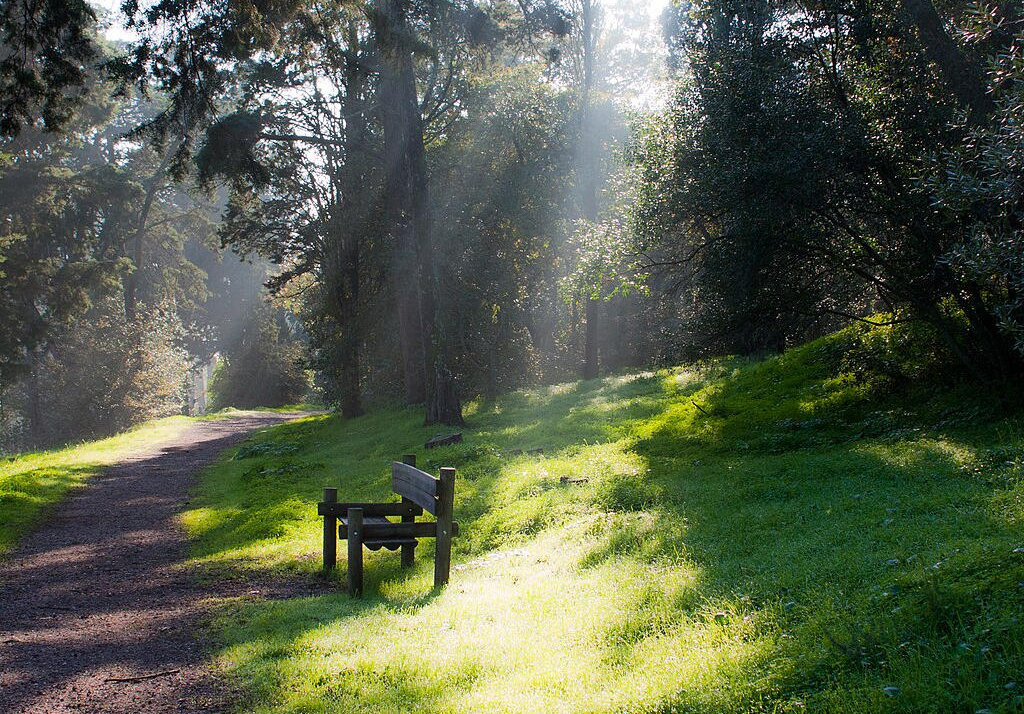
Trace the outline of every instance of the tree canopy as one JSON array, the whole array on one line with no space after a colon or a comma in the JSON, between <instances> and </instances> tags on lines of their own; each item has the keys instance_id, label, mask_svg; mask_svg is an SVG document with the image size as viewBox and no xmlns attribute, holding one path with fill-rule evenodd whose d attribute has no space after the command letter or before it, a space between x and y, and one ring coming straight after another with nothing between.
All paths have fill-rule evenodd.
<instances>
[{"instance_id":1,"label":"tree canopy","mask_svg":"<svg viewBox=\"0 0 1024 714\"><path fill-rule=\"evenodd\" d=\"M224 356L223 394L230 374L248 375L241 362L274 364L283 385L307 368L320 395L353 418L381 399L424 405L427 423L461 424L465 400L529 384L711 354L775 352L855 320L885 320L927 334L933 362L945 373L992 381L1020 377L1024 328L1020 239L1021 10L927 0L809 3L773 0L670 3L657 28L645 6L613 0L286 0L126 2L120 16L137 40L116 46L102 39L88 4L12 3L2 14L0 192L0 383L15 414L27 414L42 370L69 365L64 342L84 351L92 330L119 330L119 350L152 352L155 335L182 360L178 380L189 364ZM218 247L253 263L218 262ZM244 294L244 310L223 307Z\"/></svg>"}]
</instances>

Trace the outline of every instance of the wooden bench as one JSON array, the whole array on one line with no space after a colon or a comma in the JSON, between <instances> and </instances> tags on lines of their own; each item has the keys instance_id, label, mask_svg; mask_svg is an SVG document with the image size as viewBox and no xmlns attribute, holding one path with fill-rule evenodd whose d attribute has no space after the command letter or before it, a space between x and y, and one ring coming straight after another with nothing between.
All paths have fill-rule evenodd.
<instances>
[{"instance_id":1,"label":"wooden bench","mask_svg":"<svg viewBox=\"0 0 1024 714\"><path fill-rule=\"evenodd\" d=\"M348 541L348 586L350 594L361 595L363 588L363 546L375 551L384 548L401 551L401 566L406 567L413 565L416 546L419 538L436 538L434 584L438 588L449 582L452 537L458 534L458 525L453 519L455 468L441 468L439 480L416 468L414 455L405 455L403 461L392 463L392 490L402 498L400 502L380 503L341 503L337 501L337 488L324 488L324 500L318 506L318 512L323 518L323 566L326 573L336 568L338 537ZM425 511L435 516L436 522L415 521ZM399 523L388 518L401 518Z\"/></svg>"}]
</instances>

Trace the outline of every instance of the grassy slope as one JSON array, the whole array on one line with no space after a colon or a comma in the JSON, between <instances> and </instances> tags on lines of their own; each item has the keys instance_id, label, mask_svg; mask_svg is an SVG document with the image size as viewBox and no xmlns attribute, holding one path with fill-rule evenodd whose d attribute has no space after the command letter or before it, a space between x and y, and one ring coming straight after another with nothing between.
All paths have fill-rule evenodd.
<instances>
[{"instance_id":1,"label":"grassy slope","mask_svg":"<svg viewBox=\"0 0 1024 714\"><path fill-rule=\"evenodd\" d=\"M421 426L418 409L381 412L347 422L323 416L281 426L210 471L185 521L196 539L196 560L227 568L312 571L318 566L319 528L314 505L324 484L338 485L344 500L387 498L389 459L417 450L421 467L459 467L455 506L462 529L451 586L431 593L430 545L421 548L416 569L402 572L395 553L367 554L367 597L356 601L343 594L275 602L230 602L219 625L222 663L253 696L245 709L255 712L881 712L1006 712L1024 709L1024 630L1018 619L1024 599L1024 511L1024 420L996 417L979 397L960 392L880 404L834 367L851 334L847 332L761 363L727 362L541 389L470 407L465 443L425 453L418 448L434 431Z\"/></svg>"},{"instance_id":2,"label":"grassy slope","mask_svg":"<svg viewBox=\"0 0 1024 714\"><path fill-rule=\"evenodd\" d=\"M185 417L171 417L151 422L117 436L60 449L0 457L0 557L8 553L22 535L36 524L44 510L61 500L69 489L80 485L103 467L119 461L132 452L156 443L170 440L181 434L191 421Z\"/></svg>"}]
</instances>

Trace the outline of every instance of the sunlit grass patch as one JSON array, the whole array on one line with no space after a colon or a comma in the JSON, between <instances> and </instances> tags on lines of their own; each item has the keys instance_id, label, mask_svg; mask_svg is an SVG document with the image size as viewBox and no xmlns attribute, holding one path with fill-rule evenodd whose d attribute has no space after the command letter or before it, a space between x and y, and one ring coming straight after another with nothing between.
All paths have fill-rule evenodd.
<instances>
[{"instance_id":1,"label":"sunlit grass patch","mask_svg":"<svg viewBox=\"0 0 1024 714\"><path fill-rule=\"evenodd\" d=\"M260 407L252 409L240 409L233 407L227 407L195 418L201 420L215 420L233 417L257 415L263 413L271 413L290 414L298 412L319 412L328 409L323 405L308 403L298 403L274 407Z\"/></svg>"},{"instance_id":2,"label":"sunlit grass patch","mask_svg":"<svg viewBox=\"0 0 1024 714\"><path fill-rule=\"evenodd\" d=\"M700 576L687 564L644 566L628 560L610 561L597 568L581 570L578 564L591 544L587 539L568 547L557 532L547 532L525 548L499 551L462 563L450 588L424 601L403 588L385 583L377 596L360 603L335 597L236 607L222 624L226 638L240 640L222 653L223 664L256 677L267 676L266 667L286 679L278 691L264 691L256 712L304 711L405 712L422 706L431 711L556 711L619 710L626 706L648 709L677 694L682 683L705 699L704 682L720 666L737 673L758 665L760 643L751 635L766 628L757 616L746 616L742 603L707 602L692 594ZM253 630L263 633L257 645L250 640Z\"/></svg>"},{"instance_id":3,"label":"sunlit grass patch","mask_svg":"<svg viewBox=\"0 0 1024 714\"><path fill-rule=\"evenodd\" d=\"M21 454L0 458L0 557L8 553L20 537L36 524L44 510L61 500L70 488L78 486L105 466L115 463L134 451L173 439L187 428L192 421L185 417L171 417L151 422L117 436L61 449Z\"/></svg>"},{"instance_id":4,"label":"sunlit grass patch","mask_svg":"<svg viewBox=\"0 0 1024 714\"><path fill-rule=\"evenodd\" d=\"M451 585L439 592L431 591L431 542L419 547L416 567L402 572L395 553L366 554L366 598L337 595L289 601L227 604L219 624L220 661L250 696L243 709L259 712L873 712L1020 711L1024 632L1018 619L1024 600L1024 484L1024 430L1019 417L984 421L986 395L891 396L884 398L837 368L840 335L760 363L733 360L531 390L473 405L463 443L424 452L421 444L439 430L423 427L419 410L387 410L349 421L324 416L270 430L210 470L186 517L198 560L238 568L312 573L318 566L320 524L314 509L323 485L337 486L344 500L390 499L389 461L414 452L423 468L457 467L456 512L463 533L456 541Z\"/></svg>"}]
</instances>

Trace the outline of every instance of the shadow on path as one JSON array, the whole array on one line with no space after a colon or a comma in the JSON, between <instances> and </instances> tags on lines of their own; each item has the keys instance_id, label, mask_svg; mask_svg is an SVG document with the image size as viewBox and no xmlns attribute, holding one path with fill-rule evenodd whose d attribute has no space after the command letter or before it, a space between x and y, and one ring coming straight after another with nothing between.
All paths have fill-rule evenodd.
<instances>
[{"instance_id":1,"label":"shadow on path","mask_svg":"<svg viewBox=\"0 0 1024 714\"><path fill-rule=\"evenodd\" d=\"M197 424L175 442L136 455L93 478L50 515L44 526L24 539L8 561L0 563L0 714L67 712L126 713L224 711L228 696L204 665L205 643L196 639L212 598L226 595L200 583L180 566L187 558L186 536L177 521L197 472L253 430L304 415L260 414ZM246 585L235 584L242 594ZM135 677L135 681L110 681Z\"/></svg>"}]
</instances>

